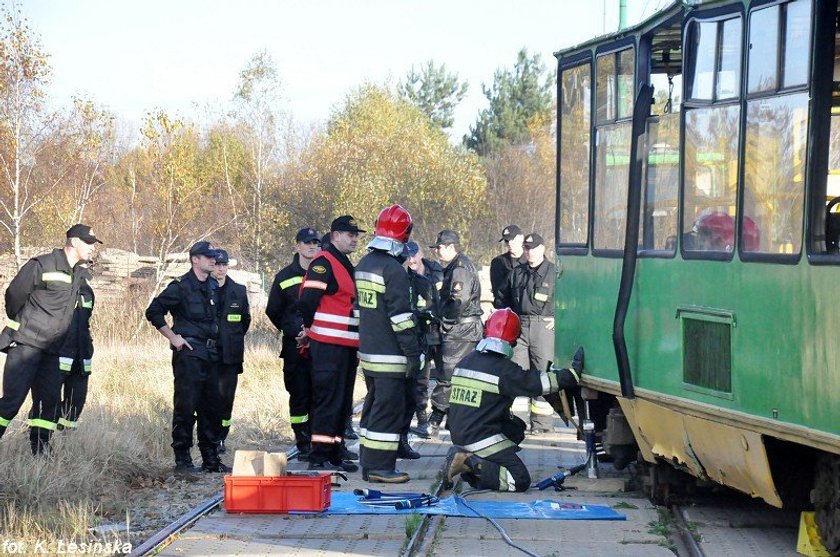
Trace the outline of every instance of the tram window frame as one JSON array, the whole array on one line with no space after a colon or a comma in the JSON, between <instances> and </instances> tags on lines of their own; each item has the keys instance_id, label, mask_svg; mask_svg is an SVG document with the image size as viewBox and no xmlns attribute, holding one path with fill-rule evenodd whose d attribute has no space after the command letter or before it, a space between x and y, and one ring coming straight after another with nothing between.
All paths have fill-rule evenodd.
<instances>
[{"instance_id":1,"label":"tram window frame","mask_svg":"<svg viewBox=\"0 0 840 557\"><path fill-rule=\"evenodd\" d=\"M811 81L811 53L814 36L814 5L812 0L777 0L753 6L746 14L747 28L746 75L744 80L745 98L743 113L740 181L738 207L737 251L741 260L747 262L763 262L783 264L796 264L802 256L804 246L809 242L804 234L807 208L807 193L809 186L808 165L810 142L811 112L809 93ZM772 217L757 214L752 210L747 214L746 198L748 193L748 167L751 163L749 144L752 123L762 125L761 119L754 121L750 118L755 109L759 110L778 101L800 101L803 97L806 118L803 143L797 158L801 159L801 183L799 203L799 220L798 225L790 238L791 253L751 250L745 249L747 226L755 227L760 235L770 234ZM808 4L809 23L806 37L807 47L804 81L787 85L789 45L787 39L790 21L788 17L790 4L799 3ZM762 49L753 48L753 32L755 19L760 12L775 13L774 73L771 87L753 88L754 52L759 56L768 54ZM787 207L790 203L786 203L772 205ZM784 191L779 190L771 193L783 195Z\"/></svg>"},{"instance_id":2,"label":"tram window frame","mask_svg":"<svg viewBox=\"0 0 840 557\"><path fill-rule=\"evenodd\" d=\"M639 64L637 58L638 48L635 37L629 37L621 40L600 46L595 51L593 67L593 126L592 165L590 213L590 240L593 255L597 257L619 258L623 257L627 214L627 188L629 188L630 172L629 151L631 142L628 138L627 147L628 154L627 175L625 182L624 197L619 210L615 211L624 220L620 227L621 247L597 247L599 218L598 211L599 189L598 172L599 148L602 144L599 132L608 128L618 129L623 126L628 127L628 136L632 136L633 107L635 102L636 87ZM613 98L614 105L610 118L598 118L598 72L599 58L612 55L615 69L613 74L616 93ZM631 86L629 93L629 113L625 114L619 109L622 97L618 94L621 68L619 64L620 55L630 51L633 63L633 74L630 82Z\"/></svg>"},{"instance_id":3,"label":"tram window frame","mask_svg":"<svg viewBox=\"0 0 840 557\"><path fill-rule=\"evenodd\" d=\"M555 236L558 240L556 248L557 255L587 255L589 242L592 231L592 214L593 150L595 99L595 65L593 56L591 51L585 51L566 58L558 59L557 97L558 101L557 118L557 165L555 211ZM586 189L586 231L583 242L562 242L562 182L563 176L561 171L562 157L563 122L561 118L562 110L562 94L563 72L578 69L584 66L589 66L589 86L588 127L587 131L589 147L587 156Z\"/></svg>"},{"instance_id":4,"label":"tram window frame","mask_svg":"<svg viewBox=\"0 0 840 557\"><path fill-rule=\"evenodd\" d=\"M683 28L684 89L685 95L681 120L680 181L679 217L678 221L679 251L684 260L703 260L732 261L737 250L737 224L740 214L739 199L741 187L741 154L743 147L742 121L743 117L743 94L745 37L746 29L743 5L734 5L697 13L686 19ZM713 211L705 215L696 213L696 205L687 206L687 197L689 161L686 152L689 136L689 120L694 114L716 109L733 109L737 109L737 115L733 118L737 132L737 143L732 151L735 164L735 182L731 206L736 214L732 215L733 243L729 249L687 249L685 240L697 238L696 225L702 218L719 213L728 215L728 211ZM696 97L695 92L695 83L698 49L696 29L705 24L715 24L715 35L714 70L710 87L712 93L710 98ZM735 95L720 96L719 81L724 70L723 55L725 23L739 22L739 51L733 59L737 61L738 69L734 83ZM686 218L693 218L693 227L686 231ZM728 168L723 171L733 174Z\"/></svg>"}]
</instances>

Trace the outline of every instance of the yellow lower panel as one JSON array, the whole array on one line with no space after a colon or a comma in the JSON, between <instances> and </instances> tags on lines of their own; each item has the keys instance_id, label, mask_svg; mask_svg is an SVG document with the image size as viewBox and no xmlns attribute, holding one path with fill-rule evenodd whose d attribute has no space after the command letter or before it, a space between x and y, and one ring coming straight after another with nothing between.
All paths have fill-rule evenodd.
<instances>
[{"instance_id":1,"label":"yellow lower panel","mask_svg":"<svg viewBox=\"0 0 840 557\"><path fill-rule=\"evenodd\" d=\"M697 477L711 480L763 499L770 504L781 508L782 504L773 482L768 460L760 434L730 426L710 420L680 413L669 408L636 398L631 400L618 397L622 409L635 435L644 459L652 463L660 459L682 465Z\"/></svg>"}]
</instances>

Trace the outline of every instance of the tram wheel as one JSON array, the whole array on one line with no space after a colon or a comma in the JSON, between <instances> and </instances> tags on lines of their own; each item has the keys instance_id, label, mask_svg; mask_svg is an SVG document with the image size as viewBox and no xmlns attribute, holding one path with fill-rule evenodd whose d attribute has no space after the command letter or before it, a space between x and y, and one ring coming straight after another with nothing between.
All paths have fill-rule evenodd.
<instances>
[{"instance_id":1,"label":"tram wheel","mask_svg":"<svg viewBox=\"0 0 840 557\"><path fill-rule=\"evenodd\" d=\"M840 456L834 455L822 455L818 460L813 490L811 491L810 498L815 510L815 517L824 545L832 556L840 556Z\"/></svg>"}]
</instances>

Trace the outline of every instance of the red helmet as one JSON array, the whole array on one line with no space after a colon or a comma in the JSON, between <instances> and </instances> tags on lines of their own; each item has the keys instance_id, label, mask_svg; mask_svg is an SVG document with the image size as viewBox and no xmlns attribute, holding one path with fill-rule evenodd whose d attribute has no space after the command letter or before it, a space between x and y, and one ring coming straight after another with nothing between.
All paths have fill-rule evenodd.
<instances>
[{"instance_id":1,"label":"red helmet","mask_svg":"<svg viewBox=\"0 0 840 557\"><path fill-rule=\"evenodd\" d=\"M409 239L413 224L412 217L404 208L397 204L395 204L382 210L377 218L374 235L381 237L392 239L404 243Z\"/></svg>"},{"instance_id":2,"label":"red helmet","mask_svg":"<svg viewBox=\"0 0 840 557\"><path fill-rule=\"evenodd\" d=\"M752 252L760 250L760 233L758 227L752 219L745 216L742 223L742 247L744 251Z\"/></svg>"},{"instance_id":3,"label":"red helmet","mask_svg":"<svg viewBox=\"0 0 840 557\"><path fill-rule=\"evenodd\" d=\"M484 338L497 338L511 345L518 337L520 333L520 319L517 314L507 307L493 312L488 319L485 325Z\"/></svg>"},{"instance_id":4,"label":"red helmet","mask_svg":"<svg viewBox=\"0 0 840 557\"><path fill-rule=\"evenodd\" d=\"M695 229L702 242L701 245L706 249L720 251L731 251L734 246L735 223L733 218L729 215L723 212L715 212L703 216L696 222Z\"/></svg>"}]
</instances>

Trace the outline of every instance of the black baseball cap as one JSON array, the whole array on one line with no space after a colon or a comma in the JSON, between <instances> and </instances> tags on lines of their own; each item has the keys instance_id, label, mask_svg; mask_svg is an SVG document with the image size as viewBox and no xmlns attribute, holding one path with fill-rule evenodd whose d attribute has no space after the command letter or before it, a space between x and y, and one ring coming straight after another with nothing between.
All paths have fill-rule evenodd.
<instances>
[{"instance_id":1,"label":"black baseball cap","mask_svg":"<svg viewBox=\"0 0 840 557\"><path fill-rule=\"evenodd\" d=\"M414 257L419 251L419 245L414 241L410 241L405 244L406 253L408 257Z\"/></svg>"},{"instance_id":2,"label":"black baseball cap","mask_svg":"<svg viewBox=\"0 0 840 557\"><path fill-rule=\"evenodd\" d=\"M456 244L460 244L460 238L458 232L452 230L446 229L439 232L435 244L429 246L430 248L434 248L440 245Z\"/></svg>"},{"instance_id":3,"label":"black baseball cap","mask_svg":"<svg viewBox=\"0 0 840 557\"><path fill-rule=\"evenodd\" d=\"M343 215L332 221L330 229L331 232L340 231L353 232L360 233L367 231L359 228L355 219L352 215Z\"/></svg>"},{"instance_id":4,"label":"black baseball cap","mask_svg":"<svg viewBox=\"0 0 840 557\"><path fill-rule=\"evenodd\" d=\"M66 233L66 238L78 238L90 245L97 243L103 243L101 240L97 239L93 231L90 226L83 224L75 224L68 229Z\"/></svg>"},{"instance_id":5,"label":"black baseball cap","mask_svg":"<svg viewBox=\"0 0 840 557\"><path fill-rule=\"evenodd\" d=\"M219 250L214 249L211 243L207 241L199 241L192 245L189 251L189 256L204 256L212 258L216 258Z\"/></svg>"},{"instance_id":6,"label":"black baseball cap","mask_svg":"<svg viewBox=\"0 0 840 557\"><path fill-rule=\"evenodd\" d=\"M327 233L322 236L320 240L320 241L322 248L323 249L327 249L326 248L331 242L331 233Z\"/></svg>"},{"instance_id":7,"label":"black baseball cap","mask_svg":"<svg viewBox=\"0 0 840 557\"><path fill-rule=\"evenodd\" d=\"M516 224L511 224L504 228L502 232L502 238L498 241L509 241L513 239L518 235L522 234L521 230Z\"/></svg>"},{"instance_id":8,"label":"black baseball cap","mask_svg":"<svg viewBox=\"0 0 840 557\"><path fill-rule=\"evenodd\" d=\"M299 230L296 235L295 241L299 243L306 243L310 242L314 240L320 240L320 235L314 228L306 227Z\"/></svg>"},{"instance_id":9,"label":"black baseball cap","mask_svg":"<svg viewBox=\"0 0 840 557\"><path fill-rule=\"evenodd\" d=\"M523 246L529 248L533 248L544 244L544 239L540 234L536 233L531 233L526 237L524 241Z\"/></svg>"},{"instance_id":10,"label":"black baseball cap","mask_svg":"<svg viewBox=\"0 0 840 557\"><path fill-rule=\"evenodd\" d=\"M229 264L229 255L227 251L223 249L217 249L219 250L214 250L216 254L215 256L215 260L217 264L222 264L226 265Z\"/></svg>"}]
</instances>

